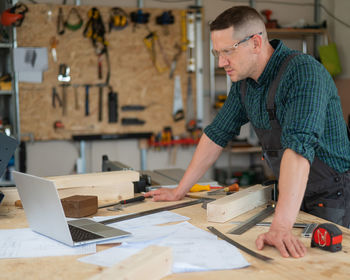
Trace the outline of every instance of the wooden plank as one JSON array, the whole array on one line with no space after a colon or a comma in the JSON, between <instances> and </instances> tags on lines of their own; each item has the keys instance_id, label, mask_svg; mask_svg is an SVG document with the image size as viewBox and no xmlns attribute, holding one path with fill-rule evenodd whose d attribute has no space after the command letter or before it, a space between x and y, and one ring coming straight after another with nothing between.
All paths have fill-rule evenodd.
<instances>
[{"instance_id":1,"label":"wooden plank","mask_svg":"<svg viewBox=\"0 0 350 280\"><path fill-rule=\"evenodd\" d=\"M139 180L139 173L131 170L124 171L102 172L95 173L79 174L51 177L46 177L46 179L54 181L57 187L58 193L60 198L76 195L91 195L98 196L99 204L126 199L134 197L134 187L133 182ZM20 199L17 192L17 188L2 188L1 189L5 195L4 199L2 203L8 205L14 205L15 201Z\"/></svg>"},{"instance_id":2,"label":"wooden plank","mask_svg":"<svg viewBox=\"0 0 350 280\"><path fill-rule=\"evenodd\" d=\"M77 174L60 176L50 177L45 177L49 180L54 181L57 186L57 189L71 188L78 187L86 187L90 186L94 187L99 186L106 186L113 185L114 183L139 181L139 173L135 171L129 170L124 170L122 171L102 172L82 174Z\"/></svg>"},{"instance_id":3,"label":"wooden plank","mask_svg":"<svg viewBox=\"0 0 350 280\"><path fill-rule=\"evenodd\" d=\"M256 186L249 187L236 193L216 200L212 202L207 204L207 218L209 222L219 222L223 223L235 217L266 203L271 200L272 186L254 185Z\"/></svg>"},{"instance_id":4,"label":"wooden plank","mask_svg":"<svg viewBox=\"0 0 350 280\"><path fill-rule=\"evenodd\" d=\"M107 280L112 279L129 280L133 279L154 280L160 279L171 273L171 271L173 260L172 255L172 251L170 247L165 247L152 245L147 247L138 253L133 255L121 262L105 270L100 273L88 279L91 280Z\"/></svg>"},{"instance_id":5,"label":"wooden plank","mask_svg":"<svg viewBox=\"0 0 350 280\"><path fill-rule=\"evenodd\" d=\"M95 173L80 174L52 177L48 177L47 179L54 181L57 187L60 198L75 195L94 195L98 196L99 204L111 201L119 201L117 200L132 198L134 195L134 187L133 182L139 180L139 173L131 170L124 171L102 172Z\"/></svg>"}]
</instances>

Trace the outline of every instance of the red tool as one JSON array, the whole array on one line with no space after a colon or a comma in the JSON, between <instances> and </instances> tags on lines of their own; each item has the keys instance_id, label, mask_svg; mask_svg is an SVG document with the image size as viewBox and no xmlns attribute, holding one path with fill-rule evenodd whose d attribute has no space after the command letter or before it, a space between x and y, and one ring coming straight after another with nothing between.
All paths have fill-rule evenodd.
<instances>
[{"instance_id":1,"label":"red tool","mask_svg":"<svg viewBox=\"0 0 350 280\"><path fill-rule=\"evenodd\" d=\"M264 10L260 12L266 17L266 22L265 24L266 28L277 28L278 26L277 20L273 19L271 19L272 11L267 9L268 10Z\"/></svg>"},{"instance_id":2,"label":"red tool","mask_svg":"<svg viewBox=\"0 0 350 280\"><path fill-rule=\"evenodd\" d=\"M340 229L335 225L330 223L323 223L316 227L312 234L311 247L319 247L319 248L327 251L336 252L341 250L342 248L342 233Z\"/></svg>"}]
</instances>

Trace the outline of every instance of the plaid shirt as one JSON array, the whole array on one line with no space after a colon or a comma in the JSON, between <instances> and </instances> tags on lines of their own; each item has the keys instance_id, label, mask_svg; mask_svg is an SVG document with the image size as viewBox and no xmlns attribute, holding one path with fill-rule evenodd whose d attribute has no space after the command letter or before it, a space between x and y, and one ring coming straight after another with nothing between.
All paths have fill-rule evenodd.
<instances>
[{"instance_id":1,"label":"plaid shirt","mask_svg":"<svg viewBox=\"0 0 350 280\"><path fill-rule=\"evenodd\" d=\"M350 169L350 144L339 98L336 87L331 77L325 68L311 56L303 54L293 58L282 77L276 93L275 101L277 118L282 129L281 143L284 149L290 148L307 159L312 163L315 156L337 171L342 173ZM242 103L240 89L241 81L232 84L229 95L224 105L210 125L205 128L204 133L213 141L224 148L234 136L239 134L241 126L249 121L257 128L266 129L271 129L266 108L266 101L269 87L278 73L279 67L285 58L294 51L288 48L280 40L272 40L271 45L276 49L257 82L249 78L247 80L247 91L245 99L245 107Z\"/></svg>"}]
</instances>

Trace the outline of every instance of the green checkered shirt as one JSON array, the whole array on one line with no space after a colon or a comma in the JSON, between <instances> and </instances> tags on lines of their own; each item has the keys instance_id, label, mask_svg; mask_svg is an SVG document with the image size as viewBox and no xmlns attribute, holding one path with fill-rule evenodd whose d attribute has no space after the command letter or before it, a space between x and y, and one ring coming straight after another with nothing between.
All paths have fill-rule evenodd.
<instances>
[{"instance_id":1,"label":"green checkered shirt","mask_svg":"<svg viewBox=\"0 0 350 280\"><path fill-rule=\"evenodd\" d=\"M293 58L282 77L276 93L275 101L277 118L282 128L281 143L284 149L289 148L306 158L311 164L315 156L337 171L342 173L350 169L350 144L339 98L336 87L331 77L325 68L311 56L303 54ZM241 126L249 121L257 128L266 129L271 129L266 108L266 101L269 87L276 76L280 65L287 56L294 51L288 48L280 40L272 40L271 45L276 49L257 82L249 78L247 80L247 90L244 107L242 103L240 89L241 81L232 84L229 95L225 103L211 124L205 128L204 133L213 141L224 148L234 136L239 135Z\"/></svg>"}]
</instances>

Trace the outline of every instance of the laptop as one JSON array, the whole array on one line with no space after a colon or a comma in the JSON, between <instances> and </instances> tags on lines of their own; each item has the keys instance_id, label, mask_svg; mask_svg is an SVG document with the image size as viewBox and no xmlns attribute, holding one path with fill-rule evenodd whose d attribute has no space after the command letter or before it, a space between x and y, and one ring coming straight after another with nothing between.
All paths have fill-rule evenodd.
<instances>
[{"instance_id":1,"label":"laptop","mask_svg":"<svg viewBox=\"0 0 350 280\"><path fill-rule=\"evenodd\" d=\"M64 212L57 190L56 186L54 182L43 178L15 171L13 171L14 180L29 224L30 228L34 231L70 246L74 246L117 238L131 235L131 233L111 227L102 224L85 218L67 221Z\"/></svg>"}]
</instances>

